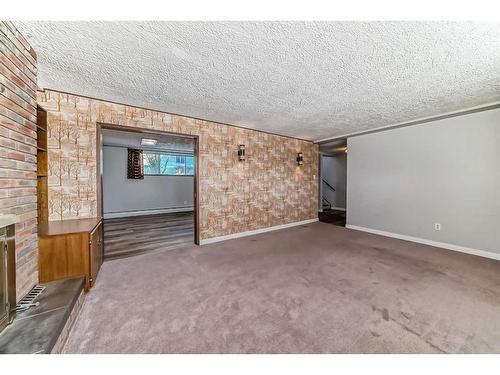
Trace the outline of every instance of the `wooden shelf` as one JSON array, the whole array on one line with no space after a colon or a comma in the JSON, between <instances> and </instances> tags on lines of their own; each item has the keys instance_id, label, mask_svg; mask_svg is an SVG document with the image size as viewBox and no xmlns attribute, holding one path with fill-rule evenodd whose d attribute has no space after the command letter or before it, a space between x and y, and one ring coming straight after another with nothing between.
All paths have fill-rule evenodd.
<instances>
[{"instance_id":1,"label":"wooden shelf","mask_svg":"<svg viewBox=\"0 0 500 375\"><path fill-rule=\"evenodd\" d=\"M39 225L48 222L48 161L47 144L48 146L47 137L47 114L45 110L39 106L37 108L37 201L38 221Z\"/></svg>"},{"instance_id":2,"label":"wooden shelf","mask_svg":"<svg viewBox=\"0 0 500 375\"><path fill-rule=\"evenodd\" d=\"M37 175L40 176L47 176L48 174L47 156L47 152L38 151L37 156Z\"/></svg>"}]
</instances>

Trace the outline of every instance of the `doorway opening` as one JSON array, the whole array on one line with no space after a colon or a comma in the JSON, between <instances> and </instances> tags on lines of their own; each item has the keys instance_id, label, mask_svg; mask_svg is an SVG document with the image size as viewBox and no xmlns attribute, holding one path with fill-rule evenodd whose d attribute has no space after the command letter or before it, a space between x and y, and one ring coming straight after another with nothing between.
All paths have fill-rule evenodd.
<instances>
[{"instance_id":1,"label":"doorway opening","mask_svg":"<svg viewBox=\"0 0 500 375\"><path fill-rule=\"evenodd\" d=\"M109 260L137 255L160 250L170 250L199 244L198 165L198 137L194 136L103 124L98 124L98 195L101 199L98 203L98 211L103 218L104 246L104 259Z\"/></svg>"},{"instance_id":2,"label":"doorway opening","mask_svg":"<svg viewBox=\"0 0 500 375\"><path fill-rule=\"evenodd\" d=\"M346 226L347 201L346 197L347 167L347 139L341 139L325 143L320 145L319 150L320 150L319 167L320 172L319 189L319 199L318 216L320 221L340 226Z\"/></svg>"}]
</instances>

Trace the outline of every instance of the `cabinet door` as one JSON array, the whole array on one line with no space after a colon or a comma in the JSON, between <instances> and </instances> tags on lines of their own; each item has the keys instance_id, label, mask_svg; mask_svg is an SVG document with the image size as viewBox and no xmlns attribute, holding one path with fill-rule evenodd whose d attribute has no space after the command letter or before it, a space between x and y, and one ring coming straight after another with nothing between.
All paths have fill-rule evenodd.
<instances>
[{"instance_id":1,"label":"cabinet door","mask_svg":"<svg viewBox=\"0 0 500 375\"><path fill-rule=\"evenodd\" d=\"M90 247L89 251L90 255L90 284L91 288L94 285L98 272L103 260L103 251L102 238L103 240L102 231L102 225L103 224L99 223L90 234Z\"/></svg>"},{"instance_id":2,"label":"cabinet door","mask_svg":"<svg viewBox=\"0 0 500 375\"><path fill-rule=\"evenodd\" d=\"M74 233L39 237L39 254L38 258L39 272L39 281L42 283L60 279L78 276L85 276L86 280L86 289L88 290L89 269L90 270L88 257L89 241L89 235L86 231L81 233Z\"/></svg>"}]
</instances>

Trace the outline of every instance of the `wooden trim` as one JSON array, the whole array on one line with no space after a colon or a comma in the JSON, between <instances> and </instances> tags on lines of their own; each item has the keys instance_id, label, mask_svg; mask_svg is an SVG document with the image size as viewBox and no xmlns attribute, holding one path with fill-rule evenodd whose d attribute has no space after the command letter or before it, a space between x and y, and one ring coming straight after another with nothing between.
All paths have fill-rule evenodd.
<instances>
[{"instance_id":1,"label":"wooden trim","mask_svg":"<svg viewBox=\"0 0 500 375\"><path fill-rule=\"evenodd\" d=\"M96 151L97 161L96 165L98 178L96 178L97 182L98 209L97 210L99 217L103 217L102 209L103 205L102 182L101 160L102 160L101 154L102 150L101 146L102 140L102 129L118 130L138 133L158 135L170 135L178 137L183 137L193 139L195 143L195 149L194 153L195 161L195 175L186 177L193 177L194 189L194 243L199 246L200 242L199 219L199 164L199 136L187 134L170 132L166 131L118 125L97 122Z\"/></svg>"},{"instance_id":2,"label":"wooden trim","mask_svg":"<svg viewBox=\"0 0 500 375\"><path fill-rule=\"evenodd\" d=\"M198 135L194 135L182 133L178 133L161 130L129 126L127 125L122 125L110 124L101 122L97 122L97 126L100 126L100 130L104 129L124 131L139 133L147 134L160 135L170 135L178 137L189 138L193 139L198 138Z\"/></svg>"},{"instance_id":3,"label":"wooden trim","mask_svg":"<svg viewBox=\"0 0 500 375\"><path fill-rule=\"evenodd\" d=\"M101 145L102 141L102 128L100 123L96 123L96 166L96 178L97 188L96 186L97 213L98 217L103 218L102 206L103 208L102 184L102 173L101 169L102 155L101 156L102 149Z\"/></svg>"},{"instance_id":4,"label":"wooden trim","mask_svg":"<svg viewBox=\"0 0 500 375\"><path fill-rule=\"evenodd\" d=\"M195 175L193 179L194 187L194 199L195 207L194 222L195 220L194 227L194 241L196 245L200 245L199 216L199 168L200 165L199 160L199 139L197 136L195 139Z\"/></svg>"},{"instance_id":5,"label":"wooden trim","mask_svg":"<svg viewBox=\"0 0 500 375\"><path fill-rule=\"evenodd\" d=\"M280 137L294 139L302 141L311 143L315 144L315 141L311 140L274 133L255 129L238 125L232 124L201 118L186 115L170 112L128 104L87 96L53 89L45 87L37 91L43 92L46 90L62 94L75 96L79 97L98 101L130 107L161 113L197 120L204 121L216 124L239 128L245 130L253 131L258 133L262 133ZM177 135L176 133L171 133L165 132L165 133Z\"/></svg>"}]
</instances>

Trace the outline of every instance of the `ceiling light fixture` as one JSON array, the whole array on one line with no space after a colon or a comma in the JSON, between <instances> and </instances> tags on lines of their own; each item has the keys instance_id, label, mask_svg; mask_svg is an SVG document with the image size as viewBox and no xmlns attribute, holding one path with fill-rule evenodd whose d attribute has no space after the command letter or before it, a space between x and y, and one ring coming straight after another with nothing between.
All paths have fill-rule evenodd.
<instances>
[{"instance_id":1,"label":"ceiling light fixture","mask_svg":"<svg viewBox=\"0 0 500 375\"><path fill-rule=\"evenodd\" d=\"M154 139L141 138L141 145L144 146L154 146L156 145L158 141Z\"/></svg>"}]
</instances>

